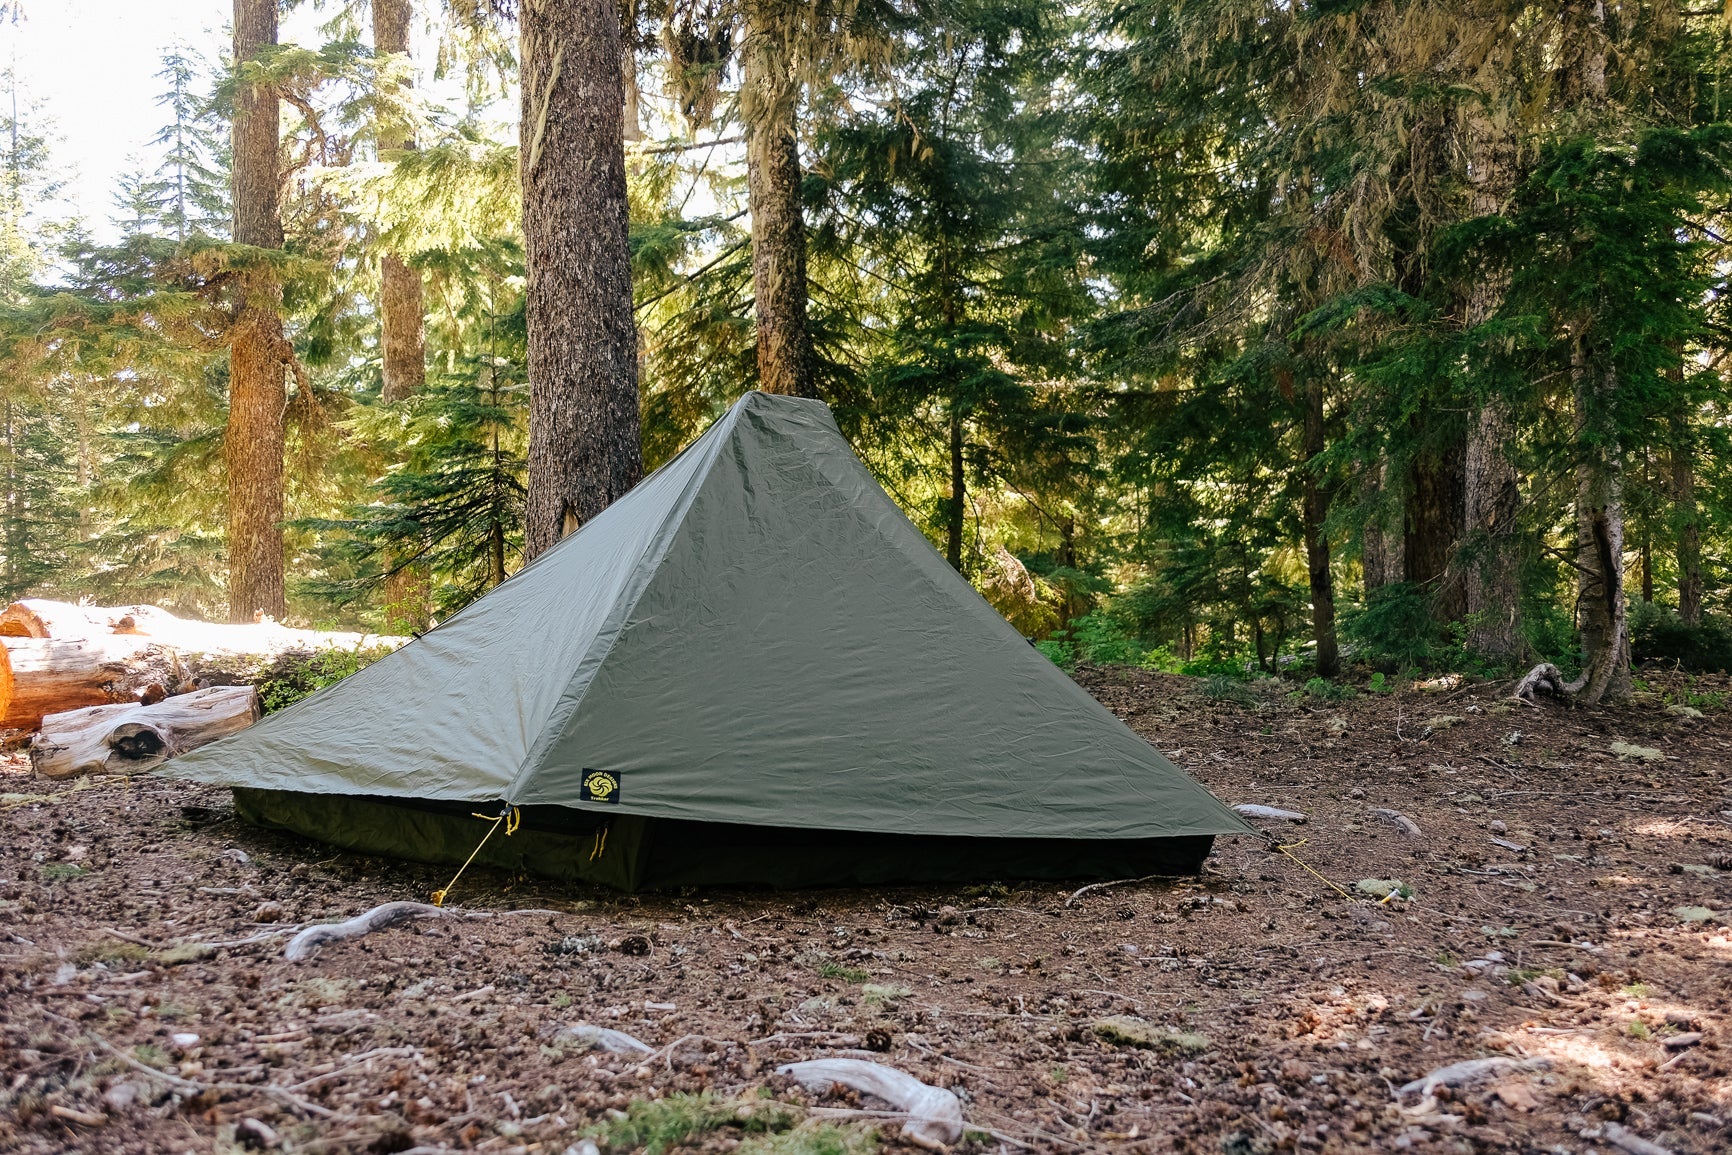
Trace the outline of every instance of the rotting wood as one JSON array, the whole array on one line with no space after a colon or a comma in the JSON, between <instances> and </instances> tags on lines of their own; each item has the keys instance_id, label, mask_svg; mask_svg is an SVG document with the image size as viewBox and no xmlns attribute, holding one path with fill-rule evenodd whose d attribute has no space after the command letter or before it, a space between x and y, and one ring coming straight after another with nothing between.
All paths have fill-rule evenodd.
<instances>
[{"instance_id":1,"label":"rotting wood","mask_svg":"<svg viewBox=\"0 0 1732 1155\"><path fill-rule=\"evenodd\" d=\"M112 636L77 639L7 638L0 646L0 662L5 672L0 675L0 729L34 731L45 716L97 705L139 701L141 693L151 685L174 686L185 680L185 669L175 649L138 636Z\"/></svg>"},{"instance_id":2,"label":"rotting wood","mask_svg":"<svg viewBox=\"0 0 1732 1155\"><path fill-rule=\"evenodd\" d=\"M245 729L261 716L257 693L251 686L224 686L195 691L149 705L101 705L45 716L30 751L33 770L46 777L59 778L92 773L136 773L146 771L173 757Z\"/></svg>"},{"instance_id":3,"label":"rotting wood","mask_svg":"<svg viewBox=\"0 0 1732 1155\"><path fill-rule=\"evenodd\" d=\"M1231 807L1234 811L1244 817L1286 821L1301 825L1309 820L1303 813L1260 804L1242 804Z\"/></svg>"}]
</instances>

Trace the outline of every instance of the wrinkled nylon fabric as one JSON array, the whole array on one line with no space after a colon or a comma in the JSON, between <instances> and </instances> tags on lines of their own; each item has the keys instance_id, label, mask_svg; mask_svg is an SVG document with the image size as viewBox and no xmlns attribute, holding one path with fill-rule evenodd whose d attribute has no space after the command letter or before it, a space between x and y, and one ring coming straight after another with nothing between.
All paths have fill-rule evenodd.
<instances>
[{"instance_id":1,"label":"wrinkled nylon fabric","mask_svg":"<svg viewBox=\"0 0 1732 1155\"><path fill-rule=\"evenodd\" d=\"M168 764L165 772L218 784L335 794L511 801L689 821L928 835L1117 839L1251 833L1251 828L1147 744L1017 634L945 561L874 482L819 402L750 393L689 449L566 541L435 631L347 680L231 738ZM591 768L618 775L616 803L585 802L582 781Z\"/></svg>"}]
</instances>

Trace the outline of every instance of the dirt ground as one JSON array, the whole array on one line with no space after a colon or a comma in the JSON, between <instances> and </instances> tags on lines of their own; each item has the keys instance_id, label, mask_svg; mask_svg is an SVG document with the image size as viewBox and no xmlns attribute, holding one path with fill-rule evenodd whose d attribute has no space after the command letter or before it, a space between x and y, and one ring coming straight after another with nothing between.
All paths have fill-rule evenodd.
<instances>
[{"instance_id":1,"label":"dirt ground","mask_svg":"<svg viewBox=\"0 0 1732 1155\"><path fill-rule=\"evenodd\" d=\"M1100 699L1229 802L1302 810L1308 822L1261 821L1297 858L1250 838L1222 840L1200 879L1133 882L1072 895L1075 884L625 896L470 872L453 899L464 913L329 946L307 963L282 959L287 926L347 917L388 899L424 899L449 870L352 856L238 823L225 792L157 780L45 783L14 758L0 788L0 1152L417 1151L568 1152L591 1133L617 1151L679 1138L650 1124L710 1109L684 1142L705 1152L897 1149L897 1123L837 1110L761 1123L768 1101L873 1110L873 1101L799 1092L775 1066L822 1055L873 1058L955 1091L964 1103L970 1151L1708 1152L1732 1149L1732 728L1727 680L1649 674L1647 700L1607 711L1511 704L1486 685L1319 701L1268 682L1241 701L1209 701L1198 681L1120 669L1078 675ZM628 1032L657 1050L641 1060L568 1045L553 1032L580 1021ZM1453 1063L1491 1057L1464 1086L1402 1092L1402 1085ZM1380 902L1355 892L1369 880L1398 881L1411 895Z\"/></svg>"}]
</instances>

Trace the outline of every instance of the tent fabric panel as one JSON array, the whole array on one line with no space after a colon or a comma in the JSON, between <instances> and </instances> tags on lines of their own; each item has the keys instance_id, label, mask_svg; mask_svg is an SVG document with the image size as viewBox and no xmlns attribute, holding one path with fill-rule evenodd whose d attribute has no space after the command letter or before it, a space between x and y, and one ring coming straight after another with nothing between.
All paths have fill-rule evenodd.
<instances>
[{"instance_id":1,"label":"tent fabric panel","mask_svg":"<svg viewBox=\"0 0 1732 1155\"><path fill-rule=\"evenodd\" d=\"M317 792L480 800L509 796L513 782L611 615L645 569L644 556L655 550L704 468L703 454L687 452L615 503L616 515L596 519L440 626L344 680L262 720L247 730L167 763L164 774L214 784Z\"/></svg>"},{"instance_id":2,"label":"tent fabric panel","mask_svg":"<svg viewBox=\"0 0 1732 1155\"><path fill-rule=\"evenodd\" d=\"M944 561L852 455L821 403L778 398L756 406L743 402L731 438L721 446L668 552L562 733L545 744L517 796L523 802L582 807L587 770L617 773L622 790L606 809L681 820L935 835L1114 838L1245 833L1250 829L1035 650Z\"/></svg>"}]
</instances>

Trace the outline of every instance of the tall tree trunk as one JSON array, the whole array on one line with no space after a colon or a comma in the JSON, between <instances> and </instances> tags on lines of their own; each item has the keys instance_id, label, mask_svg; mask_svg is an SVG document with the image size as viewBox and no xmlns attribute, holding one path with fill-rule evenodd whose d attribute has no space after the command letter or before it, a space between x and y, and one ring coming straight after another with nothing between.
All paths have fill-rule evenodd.
<instances>
[{"instance_id":1,"label":"tall tree trunk","mask_svg":"<svg viewBox=\"0 0 1732 1155\"><path fill-rule=\"evenodd\" d=\"M1587 703L1626 698L1630 691L1630 646L1624 578L1624 531L1621 464L1610 407L1617 384L1612 372L1589 363L1579 336L1571 347L1578 462L1575 466L1578 575L1577 622L1585 654L1579 697Z\"/></svg>"},{"instance_id":2,"label":"tall tree trunk","mask_svg":"<svg viewBox=\"0 0 1732 1155\"><path fill-rule=\"evenodd\" d=\"M1512 415L1503 399L1491 398L1469 419L1464 477L1466 529L1465 603L1468 647L1496 661L1515 662L1525 657L1527 649L1520 616L1520 540L1517 534L1520 499L1517 474L1511 454L1514 432ZM1486 110L1475 108L1463 115L1472 214L1477 217L1499 214L1514 179L1514 143L1508 130ZM1464 304L1463 324L1469 330L1488 321L1500 307L1505 287L1501 279L1483 275L1474 283Z\"/></svg>"},{"instance_id":3,"label":"tall tree trunk","mask_svg":"<svg viewBox=\"0 0 1732 1155\"><path fill-rule=\"evenodd\" d=\"M1687 413L1674 414L1671 456L1671 486L1676 528L1675 561L1678 577L1678 613L1685 626L1695 627L1701 624L1704 587L1694 464L1694 440Z\"/></svg>"},{"instance_id":4,"label":"tall tree trunk","mask_svg":"<svg viewBox=\"0 0 1732 1155\"><path fill-rule=\"evenodd\" d=\"M387 252L381 257L381 337L383 372L382 400L393 403L417 393L425 381L424 328L424 292L420 274L395 253ZM376 54L409 55L412 0L371 0L374 46ZM415 148L414 142L400 128L381 126L378 135L378 147L381 153Z\"/></svg>"},{"instance_id":5,"label":"tall tree trunk","mask_svg":"<svg viewBox=\"0 0 1732 1155\"><path fill-rule=\"evenodd\" d=\"M1488 657L1505 661L1519 661L1525 654L1520 612L1520 560L1516 527L1520 501L1516 471L1508 453L1513 433L1507 405L1496 399L1488 401L1475 416L1467 446L1464 490L1469 541L1465 581L1468 648Z\"/></svg>"},{"instance_id":6,"label":"tall tree trunk","mask_svg":"<svg viewBox=\"0 0 1732 1155\"><path fill-rule=\"evenodd\" d=\"M1374 590L1407 580L1399 526L1392 526L1390 517L1383 507L1390 501L1387 493L1389 473L1387 462L1379 460L1366 469L1362 478L1362 498L1373 507L1373 513L1361 530L1361 550L1364 593L1368 598Z\"/></svg>"},{"instance_id":7,"label":"tall tree trunk","mask_svg":"<svg viewBox=\"0 0 1732 1155\"><path fill-rule=\"evenodd\" d=\"M421 275L394 251L381 255L380 284L382 386L381 400L388 404L408 399L425 385L424 290ZM431 615L432 578L426 565L395 559L385 585L385 630L392 635L427 629ZM375 54L409 57L412 0L371 0ZM408 134L387 121L378 128L378 149L383 154L416 147ZM399 92L395 81L382 95L390 96Z\"/></svg>"},{"instance_id":8,"label":"tall tree trunk","mask_svg":"<svg viewBox=\"0 0 1732 1155\"><path fill-rule=\"evenodd\" d=\"M522 169L524 234L526 243L528 359L531 399L525 553L530 560L591 519L638 482L642 472L636 331L633 322L623 132L622 40L618 7L610 0L525 0L521 10Z\"/></svg>"},{"instance_id":9,"label":"tall tree trunk","mask_svg":"<svg viewBox=\"0 0 1732 1155\"><path fill-rule=\"evenodd\" d=\"M1588 321L1572 340L1571 358L1576 444L1576 496L1578 593L1577 614L1584 654L1581 698L1590 703L1627 698L1631 689L1631 659L1624 561L1625 527L1622 499L1622 459L1615 408L1619 386L1615 368L1590 354ZM1582 20L1569 22L1582 55L1576 77L1579 104L1593 118L1603 111L1607 97L1606 13L1601 0L1591 0L1581 8Z\"/></svg>"},{"instance_id":10,"label":"tall tree trunk","mask_svg":"<svg viewBox=\"0 0 1732 1155\"><path fill-rule=\"evenodd\" d=\"M285 368L290 353L281 318L282 287L274 271L257 264L238 281L242 299L230 336L229 410L223 448L228 479L227 534L230 620L250 621L259 613L281 618L285 611L284 540L281 525L284 515ZM263 249L280 249L284 243L280 216L279 97L271 86L240 84L234 93L233 150L234 241ZM244 66L277 41L277 0L234 0L234 56L237 66Z\"/></svg>"},{"instance_id":11,"label":"tall tree trunk","mask_svg":"<svg viewBox=\"0 0 1732 1155\"><path fill-rule=\"evenodd\" d=\"M1465 612L1463 584L1451 564L1465 521L1463 485L1465 442L1455 440L1414 460L1407 483L1404 504L1403 567L1406 579L1429 597L1433 614L1440 621L1458 621Z\"/></svg>"},{"instance_id":12,"label":"tall tree trunk","mask_svg":"<svg viewBox=\"0 0 1732 1155\"><path fill-rule=\"evenodd\" d=\"M791 0L747 0L743 72L753 281L759 384L765 392L816 397L816 355L808 323L808 285L796 119L799 90L798 79L791 75L785 42Z\"/></svg>"},{"instance_id":13,"label":"tall tree trunk","mask_svg":"<svg viewBox=\"0 0 1732 1155\"><path fill-rule=\"evenodd\" d=\"M952 400L950 411L948 448L949 453L950 493L946 508L946 559L959 573L963 570L963 539L965 520L966 486L964 452L964 420L960 404Z\"/></svg>"},{"instance_id":14,"label":"tall tree trunk","mask_svg":"<svg viewBox=\"0 0 1732 1155\"><path fill-rule=\"evenodd\" d=\"M1303 497L1304 535L1307 554L1314 634L1316 645L1316 668L1319 675L1332 678L1340 672L1335 620L1335 603L1329 546L1324 528L1332 498L1329 489L1318 481L1316 461L1325 449L1324 406L1323 384L1319 376L1312 374L1305 384L1304 449L1305 455Z\"/></svg>"}]
</instances>

